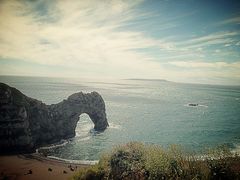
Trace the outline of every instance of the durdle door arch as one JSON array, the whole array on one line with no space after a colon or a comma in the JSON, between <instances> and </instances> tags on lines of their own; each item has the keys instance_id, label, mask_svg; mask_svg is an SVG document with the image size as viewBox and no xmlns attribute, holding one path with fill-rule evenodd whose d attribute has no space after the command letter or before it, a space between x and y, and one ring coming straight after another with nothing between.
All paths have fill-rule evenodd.
<instances>
[{"instance_id":1,"label":"durdle door arch","mask_svg":"<svg viewBox=\"0 0 240 180\"><path fill-rule=\"evenodd\" d=\"M42 146L60 141L62 139L70 138L75 136L75 130L79 117L83 113L87 113L94 124L94 129L97 131L104 131L108 126L108 122L106 116L105 104L103 99L100 94L96 92L86 93L81 92L73 94L64 100L57 104L47 105L35 99L30 98L23 94L18 90L0 82L0 153L9 152L33 152L37 147Z\"/></svg>"}]
</instances>

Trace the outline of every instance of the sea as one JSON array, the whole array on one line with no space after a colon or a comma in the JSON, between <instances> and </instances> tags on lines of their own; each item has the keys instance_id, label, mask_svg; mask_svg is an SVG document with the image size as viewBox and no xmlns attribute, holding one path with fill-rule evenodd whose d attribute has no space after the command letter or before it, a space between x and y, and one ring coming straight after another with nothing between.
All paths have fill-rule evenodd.
<instances>
[{"instance_id":1,"label":"sea","mask_svg":"<svg viewBox=\"0 0 240 180\"><path fill-rule=\"evenodd\" d=\"M76 92L90 92L95 91L99 92L105 101L107 118L110 126L103 132L99 133L93 130L93 123L87 114L80 115L76 130L76 136L70 139L61 141L60 143L40 148L39 151L43 151L50 157L70 160L93 161L98 160L101 154L111 150L115 146L129 142L136 141L142 142L148 144L156 144L165 147L175 144L196 152L200 152L207 148L212 148L220 145L224 145L235 151L240 151L240 86L207 85L199 84L189 84L179 83L162 80L131 79L113 80L98 80L82 78L63 78L31 77L0 76L0 81L18 89L27 96L40 100L47 104L54 104L59 102ZM198 104L192 107L191 104Z\"/></svg>"}]
</instances>

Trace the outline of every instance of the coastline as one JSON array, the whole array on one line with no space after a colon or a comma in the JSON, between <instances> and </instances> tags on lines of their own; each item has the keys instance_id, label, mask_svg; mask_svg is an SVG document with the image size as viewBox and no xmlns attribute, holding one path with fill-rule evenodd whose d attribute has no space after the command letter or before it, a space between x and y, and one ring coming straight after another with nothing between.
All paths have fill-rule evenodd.
<instances>
[{"instance_id":1,"label":"coastline","mask_svg":"<svg viewBox=\"0 0 240 180\"><path fill-rule=\"evenodd\" d=\"M38 153L34 153L30 154L8 155L1 155L0 158L0 179L8 178L9 179L32 179L36 180L49 179L57 179L61 180L68 179L78 170L82 168L90 166L92 164L82 163L73 163L61 160L53 159L54 158L45 157Z\"/></svg>"}]
</instances>

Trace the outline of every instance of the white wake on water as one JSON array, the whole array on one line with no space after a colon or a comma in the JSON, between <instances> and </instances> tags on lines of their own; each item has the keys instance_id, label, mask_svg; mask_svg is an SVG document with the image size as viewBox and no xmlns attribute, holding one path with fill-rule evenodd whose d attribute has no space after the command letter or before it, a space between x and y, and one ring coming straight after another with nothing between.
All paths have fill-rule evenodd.
<instances>
[{"instance_id":1,"label":"white wake on water","mask_svg":"<svg viewBox=\"0 0 240 180\"><path fill-rule=\"evenodd\" d=\"M77 142L87 141L87 140L91 139L91 138L90 134L89 136L83 137L77 139Z\"/></svg>"},{"instance_id":2,"label":"white wake on water","mask_svg":"<svg viewBox=\"0 0 240 180\"><path fill-rule=\"evenodd\" d=\"M109 127L107 128L114 129L121 129L123 127L121 125L115 124L111 122L110 124L109 122Z\"/></svg>"}]
</instances>

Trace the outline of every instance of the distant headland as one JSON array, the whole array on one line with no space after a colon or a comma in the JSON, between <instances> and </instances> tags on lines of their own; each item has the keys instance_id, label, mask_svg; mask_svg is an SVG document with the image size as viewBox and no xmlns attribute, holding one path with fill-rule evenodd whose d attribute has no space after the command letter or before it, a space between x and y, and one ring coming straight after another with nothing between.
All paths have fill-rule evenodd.
<instances>
[{"instance_id":1,"label":"distant headland","mask_svg":"<svg viewBox=\"0 0 240 180\"><path fill-rule=\"evenodd\" d=\"M142 81L149 81L162 82L170 82L170 81L163 79L149 79L135 78L130 78L128 79L124 79L127 80Z\"/></svg>"}]
</instances>

